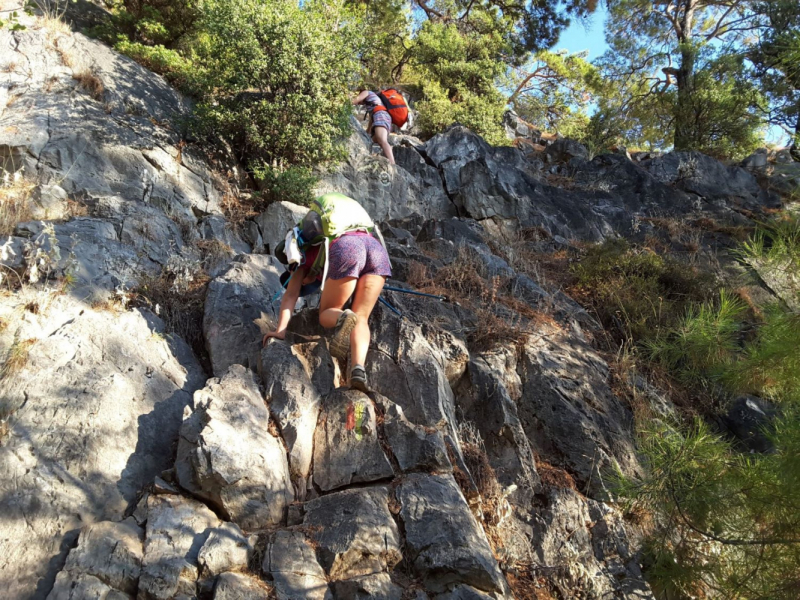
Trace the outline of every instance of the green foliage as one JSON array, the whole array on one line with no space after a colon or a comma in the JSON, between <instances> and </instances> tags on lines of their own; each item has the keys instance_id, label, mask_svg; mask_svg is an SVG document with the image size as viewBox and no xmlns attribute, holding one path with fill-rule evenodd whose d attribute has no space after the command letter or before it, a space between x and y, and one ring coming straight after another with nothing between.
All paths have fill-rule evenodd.
<instances>
[{"instance_id":1,"label":"green foliage","mask_svg":"<svg viewBox=\"0 0 800 600\"><path fill-rule=\"evenodd\" d=\"M609 17L605 34L612 48L598 61L608 86L604 102L600 102L600 116L591 134L596 138L618 136L623 144L641 146L643 141L664 148L671 145L680 150L700 150L719 157L734 158L746 154L760 143L762 115L766 103L747 74L741 50L748 32L758 29L762 20L754 10L755 1L745 1L732 4L699 0L681 0L677 2L634 0L609 0Z\"/></svg>"},{"instance_id":2,"label":"green foliage","mask_svg":"<svg viewBox=\"0 0 800 600\"><path fill-rule=\"evenodd\" d=\"M301 6L286 0L210 0L204 3L200 24L207 39L199 57L205 68L206 78L201 84L206 100L198 106L201 132L211 135L221 135L233 141L242 159L253 165L265 163L281 171L290 165L306 166L340 156L340 140L347 130L349 82L356 67L355 58L359 40L358 23L343 7L341 2L306 2Z\"/></svg>"},{"instance_id":3,"label":"green foliage","mask_svg":"<svg viewBox=\"0 0 800 600\"><path fill-rule=\"evenodd\" d=\"M254 175L262 192L264 200L268 203L279 201L287 201L301 205L310 205L313 200L313 189L318 180L309 168L292 166L282 170L263 164L254 166Z\"/></svg>"},{"instance_id":4,"label":"green foliage","mask_svg":"<svg viewBox=\"0 0 800 600\"><path fill-rule=\"evenodd\" d=\"M463 32L454 24L430 22L424 23L416 39L414 56L409 60L415 76L420 81L424 99L417 105L420 115L419 124L425 134L433 135L454 122L459 122L486 138L491 143L500 144L507 143L501 126L502 116L506 102L495 84L506 68L501 57L504 47L504 41L501 36L491 36Z\"/></svg>"},{"instance_id":5,"label":"green foliage","mask_svg":"<svg viewBox=\"0 0 800 600\"><path fill-rule=\"evenodd\" d=\"M758 228L753 236L743 244L741 254L746 259L763 261L770 265L787 266L787 270L797 271L800 266L800 217L786 214Z\"/></svg>"},{"instance_id":6,"label":"green foliage","mask_svg":"<svg viewBox=\"0 0 800 600\"><path fill-rule=\"evenodd\" d=\"M575 292L592 306L606 329L615 332L620 341L643 341L665 335L679 322L693 304L709 300L715 288L713 279L691 267L645 249L632 248L622 239L608 241L589 249L584 257L572 269L578 280Z\"/></svg>"},{"instance_id":7,"label":"green foliage","mask_svg":"<svg viewBox=\"0 0 800 600\"><path fill-rule=\"evenodd\" d=\"M720 294L717 302L705 302L699 305L690 305L685 315L675 326L644 342L645 353L649 359L659 363L686 383L695 383L719 376L724 369L732 363L739 348L739 334L745 306L740 300L732 297L723 290Z\"/></svg>"},{"instance_id":8,"label":"green foliage","mask_svg":"<svg viewBox=\"0 0 800 600\"><path fill-rule=\"evenodd\" d=\"M201 10L201 2L197 0L106 0L105 3L112 13L112 27L117 32L123 33L129 40L139 42L146 45L162 45L171 48L184 37L195 31Z\"/></svg>"},{"instance_id":9,"label":"green foliage","mask_svg":"<svg viewBox=\"0 0 800 600\"><path fill-rule=\"evenodd\" d=\"M585 54L569 54L565 52L553 52L543 51L534 55L528 63L512 73L511 82L515 88L508 101L522 118L545 129L568 137L579 138L585 137L589 119L586 109L597 90L598 72L586 59Z\"/></svg>"},{"instance_id":10,"label":"green foliage","mask_svg":"<svg viewBox=\"0 0 800 600\"><path fill-rule=\"evenodd\" d=\"M191 95L197 93L198 81L202 67L174 50L159 45L155 46L150 46L123 38L115 44L115 49L131 58L147 68L162 75L172 84L183 92Z\"/></svg>"},{"instance_id":11,"label":"green foliage","mask_svg":"<svg viewBox=\"0 0 800 600\"><path fill-rule=\"evenodd\" d=\"M656 593L668 598L709 596L740 599L769 598L778 600L796 598L800 579L800 507L797 492L800 486L800 418L790 409L775 427L772 436L776 452L762 455L741 454L698 419L689 430L658 420L652 420L642 434L639 446L649 468L645 477L628 479L620 475L617 480L618 493L635 505L655 513L654 530L649 539L647 573Z\"/></svg>"},{"instance_id":12,"label":"green foliage","mask_svg":"<svg viewBox=\"0 0 800 600\"><path fill-rule=\"evenodd\" d=\"M787 311L777 306L767 308L764 317L764 321L758 329L755 339L750 342L743 351L738 361L730 366L722 375L723 380L730 390L750 393L782 403L792 403L800 407L800 314Z\"/></svg>"}]
</instances>

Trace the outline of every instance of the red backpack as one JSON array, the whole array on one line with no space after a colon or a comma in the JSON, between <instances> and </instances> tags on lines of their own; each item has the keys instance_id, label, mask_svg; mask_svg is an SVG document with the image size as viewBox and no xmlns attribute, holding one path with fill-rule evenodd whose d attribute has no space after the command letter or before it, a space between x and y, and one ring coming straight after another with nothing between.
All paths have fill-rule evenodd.
<instances>
[{"instance_id":1,"label":"red backpack","mask_svg":"<svg viewBox=\"0 0 800 600\"><path fill-rule=\"evenodd\" d=\"M402 95L396 90L391 88L382 91L377 94L384 105L385 109L388 111L394 125L399 128L403 126L408 121L408 107ZM378 111L382 107L376 107Z\"/></svg>"}]
</instances>

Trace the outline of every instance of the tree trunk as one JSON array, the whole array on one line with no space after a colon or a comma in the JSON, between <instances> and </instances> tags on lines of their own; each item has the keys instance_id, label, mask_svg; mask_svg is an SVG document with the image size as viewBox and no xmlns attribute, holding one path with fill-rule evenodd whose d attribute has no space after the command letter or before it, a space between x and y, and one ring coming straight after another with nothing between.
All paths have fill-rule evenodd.
<instances>
[{"instance_id":1,"label":"tree trunk","mask_svg":"<svg viewBox=\"0 0 800 600\"><path fill-rule=\"evenodd\" d=\"M796 118L795 133L793 141L790 147L790 154L794 160L800 162L800 112L799 110Z\"/></svg>"},{"instance_id":2,"label":"tree trunk","mask_svg":"<svg viewBox=\"0 0 800 600\"><path fill-rule=\"evenodd\" d=\"M678 94L674 115L675 125L674 146L675 150L690 150L697 143L694 110L693 104L694 84L695 50L690 43L684 43L681 48L681 64L677 70L676 79Z\"/></svg>"},{"instance_id":3,"label":"tree trunk","mask_svg":"<svg viewBox=\"0 0 800 600\"><path fill-rule=\"evenodd\" d=\"M690 150L697 142L697 135L693 103L694 87L694 78L697 50L692 38L693 17L698 0L683 0L683 15L677 28L679 47L681 58L681 62L677 70L676 79L678 94L674 115L675 126L674 143L675 150Z\"/></svg>"}]
</instances>

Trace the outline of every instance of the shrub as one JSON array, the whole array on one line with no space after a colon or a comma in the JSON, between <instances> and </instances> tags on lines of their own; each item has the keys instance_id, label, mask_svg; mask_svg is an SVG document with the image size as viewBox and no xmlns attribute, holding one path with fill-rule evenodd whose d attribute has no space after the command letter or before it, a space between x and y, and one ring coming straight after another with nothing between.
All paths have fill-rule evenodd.
<instances>
[{"instance_id":1,"label":"shrub","mask_svg":"<svg viewBox=\"0 0 800 600\"><path fill-rule=\"evenodd\" d=\"M300 205L309 205L313 199L313 189L318 180L309 168L303 167L291 167L281 170L262 164L254 168L254 174L262 191L264 200L268 203L285 200Z\"/></svg>"},{"instance_id":2,"label":"shrub","mask_svg":"<svg viewBox=\"0 0 800 600\"><path fill-rule=\"evenodd\" d=\"M198 74L202 67L182 55L176 50L168 49L161 45L149 46L139 42L123 39L115 44L115 49L131 58L147 68L161 75L179 89L185 93L192 95L197 92L198 82Z\"/></svg>"},{"instance_id":3,"label":"shrub","mask_svg":"<svg viewBox=\"0 0 800 600\"><path fill-rule=\"evenodd\" d=\"M575 296L592 306L604 327L613 333L617 341L642 341L662 335L679 322L691 304L709 300L714 293L715 283L711 275L702 273L695 268L645 249L632 248L625 240L615 239L590 248L578 263L570 268L578 280L572 290Z\"/></svg>"},{"instance_id":4,"label":"shrub","mask_svg":"<svg viewBox=\"0 0 800 600\"><path fill-rule=\"evenodd\" d=\"M255 0L211 0L204 4L200 25L208 42L198 50L200 59L206 67L203 84L205 99L198 108L200 132L207 135L221 135L233 141L241 157L252 167L265 164L281 171L291 165L306 166L341 156L341 139L348 133L349 105L349 83L357 66L356 59L359 35L356 20L349 15L342 2L306 2L301 5L287 0L274 0L266 3Z\"/></svg>"},{"instance_id":5,"label":"shrub","mask_svg":"<svg viewBox=\"0 0 800 600\"><path fill-rule=\"evenodd\" d=\"M687 383L693 383L720 375L725 368L732 363L739 349L738 337L745 306L742 302L721 291L717 302L708 302L688 307L685 315L673 329L662 331L655 338L645 341L644 346L649 358L659 363Z\"/></svg>"},{"instance_id":6,"label":"shrub","mask_svg":"<svg viewBox=\"0 0 800 600\"><path fill-rule=\"evenodd\" d=\"M775 452L762 455L736 454L731 444L711 432L708 426L698 420L688 430L654 419L642 434L639 446L650 466L646 476L632 480L619 475L616 491L631 504L656 513L655 530L649 538L645 563L649 579L655 591L664 597L697 597L794 599L800 584L800 511L797 506L797 490L800 483L800 420L794 411L777 424L773 437Z\"/></svg>"}]
</instances>

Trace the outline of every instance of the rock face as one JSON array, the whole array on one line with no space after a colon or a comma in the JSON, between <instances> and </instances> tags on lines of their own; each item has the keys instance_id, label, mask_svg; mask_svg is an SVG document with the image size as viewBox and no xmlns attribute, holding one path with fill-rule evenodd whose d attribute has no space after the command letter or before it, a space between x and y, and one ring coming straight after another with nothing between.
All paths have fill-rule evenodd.
<instances>
[{"instance_id":1,"label":"rock face","mask_svg":"<svg viewBox=\"0 0 800 600\"><path fill-rule=\"evenodd\" d=\"M210 357L214 374L221 377L231 365L242 364L254 370L258 369L262 338L259 327L254 322L264 314L275 324L277 304L272 302L273 296L282 289L279 278L284 269L273 257L261 255L245 255L232 263L227 271L212 281L209 285L205 302L203 328L207 347Z\"/></svg>"},{"instance_id":2,"label":"rock face","mask_svg":"<svg viewBox=\"0 0 800 600\"><path fill-rule=\"evenodd\" d=\"M330 373L330 384L320 383L325 390L333 385L334 365L322 343L312 343L313 349L306 345L307 354L299 350L305 345L292 345L274 339L261 352L261 376L264 382L265 398L272 416L277 423L287 447L290 470L298 499L304 500L313 454L314 434L322 400L320 393L311 376L318 378Z\"/></svg>"},{"instance_id":3,"label":"rock face","mask_svg":"<svg viewBox=\"0 0 800 600\"><path fill-rule=\"evenodd\" d=\"M46 597L54 578L82 524L108 519L120 519L142 489L171 464L172 445L176 441L182 412L204 377L189 349L179 338L168 341L160 335L164 328L157 319L136 311L118 314L91 311L65 296L51 303L48 313L13 322L10 339L27 340L27 365L13 378L0 380L0 393L4 408L14 415L0 450L0 513L4 514L0 539L1 580L6 599Z\"/></svg>"},{"instance_id":4,"label":"rock face","mask_svg":"<svg viewBox=\"0 0 800 600\"><path fill-rule=\"evenodd\" d=\"M558 466L562 466L575 476L583 490L587 490L590 495L603 495L603 471L616 464L625 472L633 476L639 470L632 438L632 416L608 388L608 367L590 347L576 339L542 338L526 346L521 367L522 395L518 404L525 429L534 449Z\"/></svg>"},{"instance_id":5,"label":"rock face","mask_svg":"<svg viewBox=\"0 0 800 600\"><path fill-rule=\"evenodd\" d=\"M435 216L452 213L453 208L443 188L437 172L413 155L403 159L403 164L409 167L411 171L401 167L390 165L386 158L371 155L371 142L357 122L353 124L354 131L348 143L348 159L333 171L320 173L320 181L316 189L317 194L336 191L358 200L375 220L405 217L415 213L427 216ZM424 173L422 178L415 177L414 171Z\"/></svg>"},{"instance_id":6,"label":"rock face","mask_svg":"<svg viewBox=\"0 0 800 600\"><path fill-rule=\"evenodd\" d=\"M406 541L412 563L422 576L428 589L443 593L450 584L464 582L487 591L503 592L506 584L484 533L474 520L467 504L452 476L442 476L413 474L408 476L400 486L398 492L398 499L402 507L400 512L406 535Z\"/></svg>"},{"instance_id":7,"label":"rock face","mask_svg":"<svg viewBox=\"0 0 800 600\"><path fill-rule=\"evenodd\" d=\"M379 443L375 408L369 397L356 390L335 391L325 399L314 441L314 481L324 492L355 483L374 481L392 477L394 471Z\"/></svg>"},{"instance_id":8,"label":"rock face","mask_svg":"<svg viewBox=\"0 0 800 600\"><path fill-rule=\"evenodd\" d=\"M57 576L55 586L48 596L48 600L69 600L76 597L111 597L115 594L130 597L136 594L141 569L143 553L142 543L143 531L131 517L120 523L103 522L88 526L82 530L78 540L78 546L70 552L64 570Z\"/></svg>"},{"instance_id":9,"label":"rock face","mask_svg":"<svg viewBox=\"0 0 800 600\"><path fill-rule=\"evenodd\" d=\"M389 490L386 486L373 487L347 490L330 494L306 503L306 514L303 524L309 528L318 549L317 554L324 569L333 581L381 573L391 568L401 560L400 534L388 508Z\"/></svg>"},{"instance_id":10,"label":"rock face","mask_svg":"<svg viewBox=\"0 0 800 600\"><path fill-rule=\"evenodd\" d=\"M196 592L196 586L199 573L197 561L199 552L208 536L209 530L220 525L219 519L208 508L198 502L177 496L150 496L147 502L147 530L138 595L140 600L166 600L182 596L193 597Z\"/></svg>"},{"instance_id":11,"label":"rock face","mask_svg":"<svg viewBox=\"0 0 800 600\"><path fill-rule=\"evenodd\" d=\"M188 106L174 89L163 79L97 41L78 34L51 33L44 27L30 27L23 31L0 30L0 51L15 67L4 72L0 111L0 162L6 169L10 165L43 183L57 183L69 194L85 193L96 198L116 195L158 206L169 214L181 215L194 223L194 212L207 213L219 212L219 194L206 167L189 153L179 151L180 136L175 130L157 124L186 114ZM85 90L79 80L98 82L96 98ZM13 97L14 111L5 107Z\"/></svg>"},{"instance_id":12,"label":"rock face","mask_svg":"<svg viewBox=\"0 0 800 600\"><path fill-rule=\"evenodd\" d=\"M233 365L221 379L210 379L205 388L194 395L194 411L186 416L180 431L176 469L178 481L183 488L195 495L208 501L228 518L248 531L282 523L287 505L294 499L285 450L280 441L269 433L269 414L252 372L240 365Z\"/></svg>"},{"instance_id":13,"label":"rock face","mask_svg":"<svg viewBox=\"0 0 800 600\"><path fill-rule=\"evenodd\" d=\"M24 31L0 31L0 166L32 177L31 220L14 224L0 243L2 273L29 273L40 257L39 282L0 296L0 594L11 600L248 598L311 599L508 599L525 594L511 589L501 570L519 557L536 566L555 596L566 598L652 598L637 563L641 541L606 498L602 473L614 465L631 476L638 473L630 411L609 386L610 369L590 342L600 326L575 302L534 275L508 248L518 242L533 253L574 251L580 244L620 236L639 241L654 232L653 217L719 217L739 226L776 201L749 172L695 153L591 155L574 141L544 136L511 114L504 122L518 147L494 147L458 124L424 143L410 136L392 136L398 165L390 166L355 122L347 161L320 176L318 192L339 191L358 199L382 225L400 286L426 275L434 281L468 256L471 273L519 302L490 308L529 328L517 345L476 346L482 316L464 304L386 294L405 316L401 319L381 305L373 311L367 368L373 393L342 389L346 362L332 360L315 309L303 308L294 316L288 337L262 348L260 327L274 327L281 266L267 254L308 209L280 201L237 229L221 214L219 181L197 149L184 143L175 124L189 107L162 79L84 36L30 27ZM175 276L200 264L210 279L203 309L203 333L212 372L204 373L188 346L143 310L104 311L97 301L155 277ZM762 450L757 425L769 422L770 410L755 399L743 399L723 423L751 449ZM772 291L790 305L789 281L772 278L767 265L752 264ZM788 190L797 187L796 165L784 164L780 174ZM544 476L554 466L571 488ZM756 154L745 165L757 172L763 162Z\"/></svg>"},{"instance_id":14,"label":"rock face","mask_svg":"<svg viewBox=\"0 0 800 600\"><path fill-rule=\"evenodd\" d=\"M333 598L328 587L325 572L319 564L314 550L304 534L298 531L279 531L274 534L268 542L262 567L265 574L272 582L279 600L287 600L299 597L315 600L328 600Z\"/></svg>"}]
</instances>

